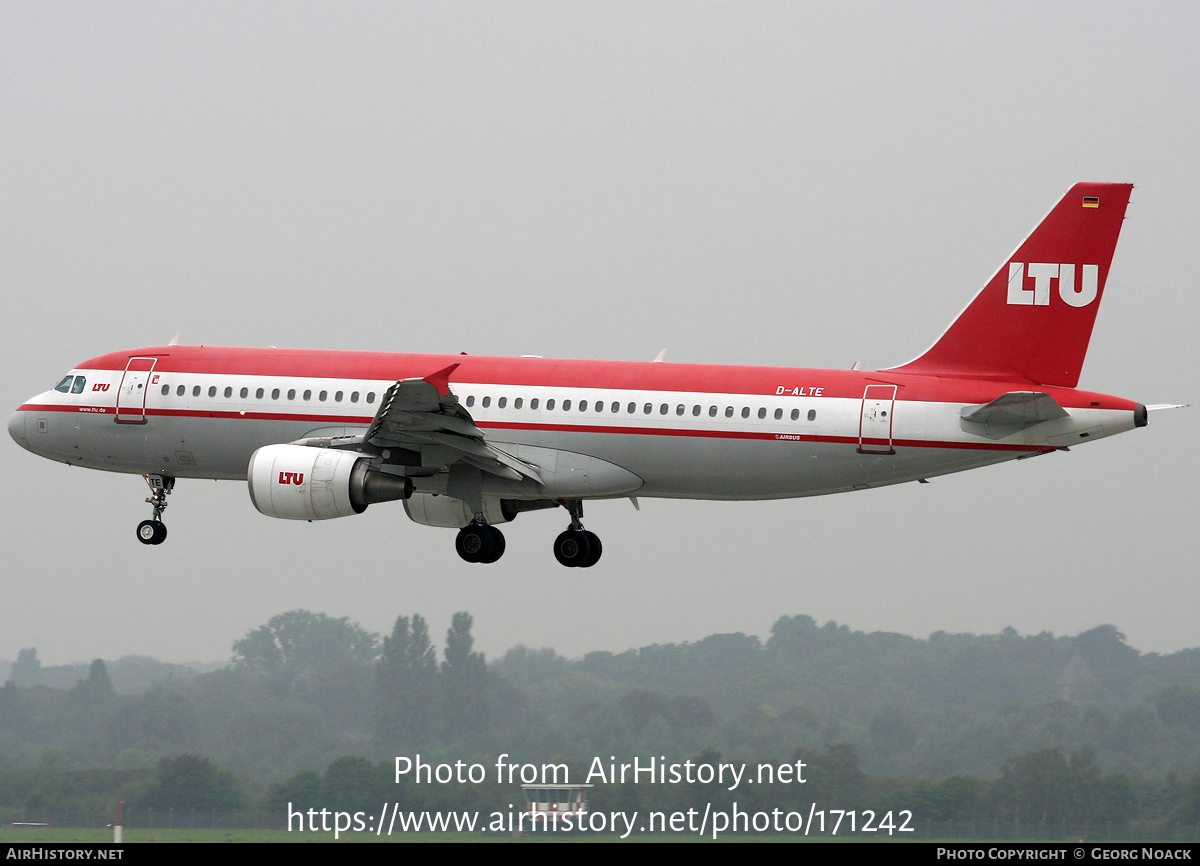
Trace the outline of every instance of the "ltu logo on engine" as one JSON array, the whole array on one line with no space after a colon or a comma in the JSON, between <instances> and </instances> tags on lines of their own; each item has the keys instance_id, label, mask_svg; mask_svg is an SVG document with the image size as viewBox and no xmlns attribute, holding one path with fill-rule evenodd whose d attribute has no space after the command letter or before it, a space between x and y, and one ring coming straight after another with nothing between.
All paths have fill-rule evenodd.
<instances>
[{"instance_id":1,"label":"ltu logo on engine","mask_svg":"<svg viewBox=\"0 0 1200 866\"><path fill-rule=\"evenodd\" d=\"M1022 305L1049 306L1052 280L1057 282L1059 295L1064 302L1073 307L1085 307L1096 299L1098 291L1098 265L1080 265L1080 285L1076 285L1076 264L1021 263L1010 261L1008 282L1007 305ZM1032 278L1033 288L1026 288L1026 277Z\"/></svg>"},{"instance_id":2,"label":"ltu logo on engine","mask_svg":"<svg viewBox=\"0 0 1200 866\"><path fill-rule=\"evenodd\" d=\"M297 485L302 485L304 481L304 473L280 472L278 482L281 486L290 484Z\"/></svg>"}]
</instances>

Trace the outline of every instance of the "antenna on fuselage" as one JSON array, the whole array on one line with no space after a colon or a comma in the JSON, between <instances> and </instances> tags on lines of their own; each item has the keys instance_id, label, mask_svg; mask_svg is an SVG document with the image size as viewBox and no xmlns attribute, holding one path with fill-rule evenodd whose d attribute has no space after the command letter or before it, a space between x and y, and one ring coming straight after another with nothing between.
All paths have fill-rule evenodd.
<instances>
[{"instance_id":1,"label":"antenna on fuselage","mask_svg":"<svg viewBox=\"0 0 1200 866\"><path fill-rule=\"evenodd\" d=\"M181 336L181 332L177 332L167 345L174 346L178 345Z\"/></svg>"}]
</instances>

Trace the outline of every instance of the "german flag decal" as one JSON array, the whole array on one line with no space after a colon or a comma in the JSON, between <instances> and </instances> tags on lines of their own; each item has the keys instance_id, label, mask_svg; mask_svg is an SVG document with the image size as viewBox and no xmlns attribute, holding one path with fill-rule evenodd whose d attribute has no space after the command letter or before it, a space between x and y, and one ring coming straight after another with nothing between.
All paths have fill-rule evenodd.
<instances>
[{"instance_id":1,"label":"german flag decal","mask_svg":"<svg viewBox=\"0 0 1200 866\"><path fill-rule=\"evenodd\" d=\"M1100 199L1096 196L1083 196L1082 206L1085 208L1098 208L1100 204Z\"/></svg>"}]
</instances>

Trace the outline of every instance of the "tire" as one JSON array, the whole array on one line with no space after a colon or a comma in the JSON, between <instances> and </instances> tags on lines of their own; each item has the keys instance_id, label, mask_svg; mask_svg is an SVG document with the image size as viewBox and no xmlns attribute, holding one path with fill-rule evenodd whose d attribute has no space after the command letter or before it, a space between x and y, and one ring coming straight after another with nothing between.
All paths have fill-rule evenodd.
<instances>
[{"instance_id":1,"label":"tire","mask_svg":"<svg viewBox=\"0 0 1200 866\"><path fill-rule=\"evenodd\" d=\"M167 536L167 528L165 524L160 521L155 521L156 531L155 537L150 543L156 545L163 543Z\"/></svg>"},{"instance_id":2,"label":"tire","mask_svg":"<svg viewBox=\"0 0 1200 866\"><path fill-rule=\"evenodd\" d=\"M463 560L472 563L485 562L492 553L495 543L490 527L475 524L471 524L461 529L456 539L456 550Z\"/></svg>"},{"instance_id":3,"label":"tire","mask_svg":"<svg viewBox=\"0 0 1200 866\"><path fill-rule=\"evenodd\" d=\"M485 557L479 559L478 561L482 563L489 564L496 562L504 554L506 546L505 538L502 532L495 527L490 525L482 528L487 529L492 539L492 545L491 552Z\"/></svg>"},{"instance_id":4,"label":"tire","mask_svg":"<svg viewBox=\"0 0 1200 866\"><path fill-rule=\"evenodd\" d=\"M587 539L589 547L589 556L578 566L586 568L595 565L601 557L602 553L602 545L600 539L595 533L586 530L582 533Z\"/></svg>"},{"instance_id":5,"label":"tire","mask_svg":"<svg viewBox=\"0 0 1200 866\"><path fill-rule=\"evenodd\" d=\"M161 543L157 526L162 525L152 520L145 520L138 524L136 532L138 540L142 543L148 545Z\"/></svg>"},{"instance_id":6,"label":"tire","mask_svg":"<svg viewBox=\"0 0 1200 866\"><path fill-rule=\"evenodd\" d=\"M554 554L559 563L567 567L579 567L589 560L591 553L591 545L586 532L568 529L557 537L554 544Z\"/></svg>"}]
</instances>

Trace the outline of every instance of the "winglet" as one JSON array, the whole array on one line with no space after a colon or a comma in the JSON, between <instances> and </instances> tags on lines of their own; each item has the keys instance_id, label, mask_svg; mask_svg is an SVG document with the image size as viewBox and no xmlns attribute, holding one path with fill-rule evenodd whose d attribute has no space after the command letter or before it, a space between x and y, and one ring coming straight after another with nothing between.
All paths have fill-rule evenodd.
<instances>
[{"instance_id":1,"label":"winglet","mask_svg":"<svg viewBox=\"0 0 1200 866\"><path fill-rule=\"evenodd\" d=\"M460 364L456 362L424 378L424 381L434 386L440 395L445 396L449 394L449 377Z\"/></svg>"}]
</instances>

